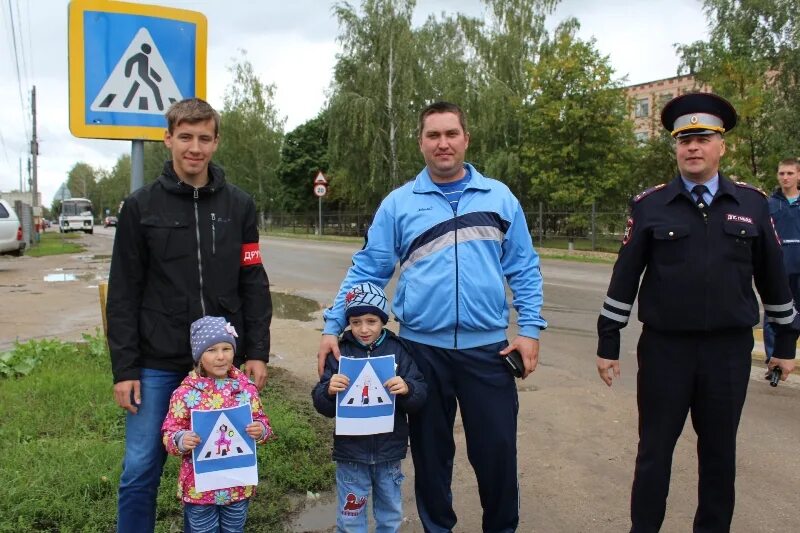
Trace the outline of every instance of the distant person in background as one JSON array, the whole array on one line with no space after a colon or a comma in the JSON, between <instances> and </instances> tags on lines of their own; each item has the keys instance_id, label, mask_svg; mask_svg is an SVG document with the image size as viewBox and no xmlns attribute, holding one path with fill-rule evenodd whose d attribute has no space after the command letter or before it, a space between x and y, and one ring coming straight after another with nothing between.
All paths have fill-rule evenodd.
<instances>
[{"instance_id":1,"label":"distant person in background","mask_svg":"<svg viewBox=\"0 0 800 533\"><path fill-rule=\"evenodd\" d=\"M777 177L778 186L769 199L769 207L771 216L782 247L784 266L789 279L789 283L796 310L800 304L800 209L798 183L800 176L800 160L793 158L788 158L781 161L778 166ZM773 326L765 313L764 319L763 336L767 362L772 358L775 342L775 334Z\"/></svg>"},{"instance_id":2,"label":"distant person in background","mask_svg":"<svg viewBox=\"0 0 800 533\"><path fill-rule=\"evenodd\" d=\"M238 367L243 361L245 372L260 390L266 384L272 309L268 279L261 261L256 208L251 196L226 181L223 170L210 162L219 142L219 114L205 101L192 98L173 104L168 111L165 143L172 156L156 181L135 191L124 202L119 214L112 255L107 303L108 339L111 355L115 400L126 412L125 452L119 490L117 531L139 533L154 531L157 494L166 453L161 441L161 425L167 413L170 396L194 365L188 336L191 322L208 315L224 317L239 333L234 363Z\"/></svg>"}]
</instances>

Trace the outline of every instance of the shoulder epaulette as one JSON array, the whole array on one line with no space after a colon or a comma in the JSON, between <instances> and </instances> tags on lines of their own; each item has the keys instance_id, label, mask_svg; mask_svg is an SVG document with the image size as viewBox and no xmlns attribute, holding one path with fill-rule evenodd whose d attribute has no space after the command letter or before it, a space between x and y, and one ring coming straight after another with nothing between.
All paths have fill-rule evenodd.
<instances>
[{"instance_id":1,"label":"shoulder epaulette","mask_svg":"<svg viewBox=\"0 0 800 533\"><path fill-rule=\"evenodd\" d=\"M736 181L738 182L734 182L736 186L748 189L755 191L759 193L765 197L768 197L767 193L761 189L745 182Z\"/></svg>"},{"instance_id":2,"label":"shoulder epaulette","mask_svg":"<svg viewBox=\"0 0 800 533\"><path fill-rule=\"evenodd\" d=\"M665 187L667 183L661 183L642 192L637 195L633 199L633 203L638 202L644 198L652 193Z\"/></svg>"}]
</instances>

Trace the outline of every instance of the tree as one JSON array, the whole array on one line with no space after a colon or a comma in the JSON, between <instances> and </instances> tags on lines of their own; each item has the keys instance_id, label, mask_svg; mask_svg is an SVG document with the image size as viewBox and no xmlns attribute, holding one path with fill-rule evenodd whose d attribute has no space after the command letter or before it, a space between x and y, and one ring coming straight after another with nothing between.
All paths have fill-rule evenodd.
<instances>
[{"instance_id":1,"label":"tree","mask_svg":"<svg viewBox=\"0 0 800 533\"><path fill-rule=\"evenodd\" d=\"M333 92L330 103L329 154L332 174L338 184L332 191L333 198L345 198L355 206L373 208L387 191L400 185L402 179L413 174L417 159L415 134L417 66L411 21L415 0L364 0L361 5L362 15L348 3L337 3L334 9L342 31L339 37L343 50L334 69Z\"/></svg>"},{"instance_id":2,"label":"tree","mask_svg":"<svg viewBox=\"0 0 800 533\"><path fill-rule=\"evenodd\" d=\"M558 26L552 38L544 39L539 60L531 69L530 103L525 105L524 139L521 151L521 168L530 182L530 190L526 196L529 202L543 201L555 205L573 208L585 208L597 200L606 207L624 205L631 193L631 167L635 146L632 125L627 117L627 105L620 81L615 81L608 57L602 56L596 49L593 40L583 41L576 38L578 20L570 19Z\"/></svg>"},{"instance_id":3,"label":"tree","mask_svg":"<svg viewBox=\"0 0 800 533\"><path fill-rule=\"evenodd\" d=\"M698 79L711 85L716 93L730 100L736 109L739 119L737 126L726 138L730 149L726 157L725 167L732 174L742 179L771 187L777 160L791 154L800 143L800 128L797 124L796 112L800 99L800 32L796 2L787 0L704 0L704 8L711 30L709 40L676 47L682 58L681 71L695 74Z\"/></svg>"},{"instance_id":4,"label":"tree","mask_svg":"<svg viewBox=\"0 0 800 533\"><path fill-rule=\"evenodd\" d=\"M528 196L528 181L522 177L519 155L522 147L524 130L528 121L525 106L533 88L530 68L538 61L542 42L547 36L545 25L546 16L558 5L558 0L483 0L489 14L489 23L464 17L459 18L466 36L474 51L475 61L469 70L473 73L476 92L466 105L471 123L471 159L482 163L487 174L501 178L520 199Z\"/></svg>"},{"instance_id":5,"label":"tree","mask_svg":"<svg viewBox=\"0 0 800 533\"><path fill-rule=\"evenodd\" d=\"M281 195L279 182L276 174L279 163L285 119L280 117L274 103L275 85L263 83L247 59L245 50L240 50L241 58L229 68L234 80L226 89L220 132L220 144L214 159L225 168L227 179L252 194L258 210L262 212L270 211L276 198Z\"/></svg>"},{"instance_id":6,"label":"tree","mask_svg":"<svg viewBox=\"0 0 800 533\"><path fill-rule=\"evenodd\" d=\"M313 119L302 124L292 131L286 134L281 152L281 161L277 171L277 177L281 184L282 195L278 200L278 206L282 211L295 212L308 211L316 208L317 201L312 192L312 182L318 171L328 172L329 165L328 158L328 112L324 110Z\"/></svg>"}]
</instances>

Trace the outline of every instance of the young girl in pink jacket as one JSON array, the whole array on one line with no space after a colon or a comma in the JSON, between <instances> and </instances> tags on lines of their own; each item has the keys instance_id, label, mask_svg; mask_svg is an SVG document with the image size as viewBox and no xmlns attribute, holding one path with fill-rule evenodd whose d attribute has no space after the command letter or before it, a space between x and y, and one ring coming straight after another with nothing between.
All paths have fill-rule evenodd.
<instances>
[{"instance_id":1,"label":"young girl in pink jacket","mask_svg":"<svg viewBox=\"0 0 800 533\"><path fill-rule=\"evenodd\" d=\"M191 344L195 367L172 394L169 411L162 427L163 442L169 454L183 457L179 477L179 487L178 494L186 508L185 516L192 531L218 530L234 532L243 530L246 519L249 499L255 492L255 486L242 486L202 492L196 491L192 460L192 450L202 443L199 435L190 429L191 410L209 410L250 404L253 421L245 427L246 433L260 444L265 442L273 436L269 420L263 412L258 392L254 384L245 375L232 365L236 344L236 331L224 318L206 316L191 324ZM223 430L219 435L213 431L214 447L222 452L231 444Z\"/></svg>"}]
</instances>

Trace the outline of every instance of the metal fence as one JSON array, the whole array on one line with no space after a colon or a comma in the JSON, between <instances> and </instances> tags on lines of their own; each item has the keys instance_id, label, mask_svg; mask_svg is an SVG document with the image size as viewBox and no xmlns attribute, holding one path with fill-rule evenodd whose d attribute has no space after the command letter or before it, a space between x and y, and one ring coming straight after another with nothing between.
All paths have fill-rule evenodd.
<instances>
[{"instance_id":1,"label":"metal fence","mask_svg":"<svg viewBox=\"0 0 800 533\"><path fill-rule=\"evenodd\" d=\"M530 233L537 246L581 250L617 251L626 226L627 216L626 211L597 211L595 204L588 210L580 210L548 207L540 203L537 210L524 212ZM261 229L267 233L285 233L315 235L319 234L319 216L317 212L310 211L306 213L272 213L261 217ZM338 212L322 214L322 234L341 236L364 236L372 222L373 214L361 212Z\"/></svg>"}]
</instances>

